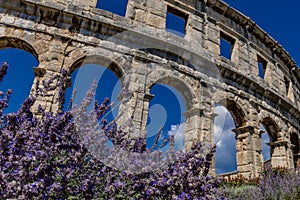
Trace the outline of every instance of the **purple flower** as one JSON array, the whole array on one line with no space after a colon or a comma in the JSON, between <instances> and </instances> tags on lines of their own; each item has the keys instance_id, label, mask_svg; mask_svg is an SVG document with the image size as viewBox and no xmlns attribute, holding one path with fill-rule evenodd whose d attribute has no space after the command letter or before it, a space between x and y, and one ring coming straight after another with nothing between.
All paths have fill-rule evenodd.
<instances>
[{"instance_id":1,"label":"purple flower","mask_svg":"<svg viewBox=\"0 0 300 200\"><path fill-rule=\"evenodd\" d=\"M170 151L166 160L175 156L179 159L161 170L153 171L142 174L132 174L132 169L116 170L98 161L96 157L88 151L88 145L94 144L97 153L109 157L109 149L105 145L107 141L111 141L114 145L126 150L125 152L143 153L147 152L144 157L144 163L132 156L131 162L142 168L151 169L153 163L149 161L148 154L159 147L158 141L160 130L156 136L156 142L150 150L146 148L145 138L130 139L127 133L119 130L116 124L103 119L111 105L107 97L101 104L96 102L93 115L85 113L95 94L95 84L91 89L79 107L63 112L62 110L58 113L47 112L39 105L38 110L38 116L30 111L37 98L33 96L25 100L18 112L6 115L2 112L8 105L10 90L0 99L0 142L0 194L2 199L13 199L21 197L25 199L66 199L70 197L75 197L81 199L111 199L133 197L137 199L171 199L175 197L182 199L218 198L215 193L217 185L214 178L208 175L215 148L210 148L207 154L198 153L206 147L199 143L195 143L191 151L186 153ZM36 82L35 91L38 96L52 97L55 102L62 104L64 96L66 72L62 73L46 81ZM5 75L8 65L4 63L0 68L0 83ZM123 92L124 99L130 99L133 94L129 92ZM78 132L78 128L82 129L86 137L82 138ZM132 127L134 121L130 118L126 125ZM56 89L60 90L57 97L51 96ZM174 138L165 138L165 143L173 142ZM100 126L95 132L95 117ZM153 160L164 155L158 152ZM115 161L115 165L122 166L122 162ZM73 116L80 116L76 121ZM79 123L83 125L78 127L75 123Z\"/></svg>"}]
</instances>

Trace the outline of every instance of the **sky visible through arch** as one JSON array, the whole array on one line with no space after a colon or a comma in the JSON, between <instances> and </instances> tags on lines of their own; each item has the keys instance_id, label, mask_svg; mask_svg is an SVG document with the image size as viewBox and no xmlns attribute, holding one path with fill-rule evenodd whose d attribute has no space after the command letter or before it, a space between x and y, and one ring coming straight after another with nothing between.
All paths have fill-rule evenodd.
<instances>
[{"instance_id":1,"label":"sky visible through arch","mask_svg":"<svg viewBox=\"0 0 300 200\"><path fill-rule=\"evenodd\" d=\"M300 1L290 0L283 1L266 0L262 1L256 0L245 0L241 1L235 0L224 0L230 5L243 13L254 21L283 46L290 54L299 66L300 60L300 41L299 37L300 27L300 13L298 9L300 8ZM11 105L6 112L12 112L17 110L22 102L28 95L34 77L32 69L33 67L38 65L37 60L31 55L24 51L12 49L4 49L0 51L0 62L7 61L11 66L6 77L1 85L1 90L8 88L12 88L14 92L11 99ZM230 115L223 107L216 107L217 112L222 112L218 115L223 116L226 123L222 122L216 122L215 125L224 132L224 138L219 140L218 141L220 146L231 146L218 151L225 154L228 156L228 160L216 158L220 167L218 172L220 173L234 171L236 166L232 165L235 163L234 145L231 139L227 139L231 137L233 133L229 131L235 128ZM174 98L175 94L172 88L156 86L154 87L152 92L156 94L156 100L152 102L157 102L162 105L166 102L163 101ZM172 125L175 130L181 132L184 130L182 118L180 117L175 117L166 122L167 126L165 133L172 134L172 129L169 133L167 129L171 129ZM153 106L152 110L157 116L164 116L159 114L164 112L165 106ZM107 5L106 9L119 9L113 2L111 5ZM116 80L115 78L111 78L108 71L108 75L102 76L108 78L104 82ZM177 107L180 102L173 101L173 107ZM172 20L170 23L175 25L182 24ZM265 154L269 150L264 150L263 154ZM161 94L161 100L157 99L160 95ZM120 10L120 11L121 15L125 12ZM160 112L155 112L157 108ZM156 126L153 130L158 127L157 123ZM118 0L114 0L114 2L118 2ZM173 116L178 116L178 113ZM168 94L170 96L163 96ZM181 30L179 27L177 30Z\"/></svg>"}]
</instances>

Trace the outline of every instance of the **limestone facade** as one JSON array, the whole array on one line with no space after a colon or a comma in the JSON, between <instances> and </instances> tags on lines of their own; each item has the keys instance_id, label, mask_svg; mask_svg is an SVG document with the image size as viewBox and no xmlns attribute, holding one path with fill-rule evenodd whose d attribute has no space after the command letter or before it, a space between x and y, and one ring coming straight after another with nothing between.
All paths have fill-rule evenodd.
<instances>
[{"instance_id":1,"label":"limestone facade","mask_svg":"<svg viewBox=\"0 0 300 200\"><path fill-rule=\"evenodd\" d=\"M38 81L47 80L65 69L71 73L86 62L103 65L111 69L133 93L132 97L120 107L132 116L137 134L145 132L149 103L151 99L150 88L157 83L168 84L178 90L184 99L187 110L185 114L186 120L185 144L187 149L195 141L202 141L214 143L213 136L214 105L219 102L228 109L234 118L235 124L238 174L248 177L257 177L263 169L262 147L260 123L264 125L270 137L272 167L284 167L293 169L300 164L299 140L300 100L300 70L288 53L277 42L250 19L221 1L215 0L128 0L125 17L96 8L96 0L9 0L0 0L0 48L16 47L32 53L39 60L39 65L35 69L35 79L33 85ZM182 38L166 30L166 17L169 10L185 19L185 34ZM49 110L56 112L60 106L57 102L58 93L54 90L51 96L39 96L33 111L39 103ZM231 42L231 58L225 58L220 53L221 38ZM258 62L262 65L264 77L259 76Z\"/></svg>"}]
</instances>

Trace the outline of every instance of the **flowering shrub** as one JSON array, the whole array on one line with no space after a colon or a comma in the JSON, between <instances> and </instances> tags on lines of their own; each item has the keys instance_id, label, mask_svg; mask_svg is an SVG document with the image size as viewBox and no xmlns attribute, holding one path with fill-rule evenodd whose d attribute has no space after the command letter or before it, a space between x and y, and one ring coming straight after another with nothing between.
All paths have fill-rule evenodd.
<instances>
[{"instance_id":1,"label":"flowering shrub","mask_svg":"<svg viewBox=\"0 0 300 200\"><path fill-rule=\"evenodd\" d=\"M239 185L235 185L232 187L226 187L226 191L228 199L234 199L238 200L247 199L253 200L260 199L268 199L272 200L279 199L296 200L300 199L300 179L299 175L295 172L291 172L286 170L278 169L272 169L274 170L269 169L263 173L261 178L257 182L257 184L252 184L255 182L250 182L250 184L247 184L245 179L239 181Z\"/></svg>"},{"instance_id":2,"label":"flowering shrub","mask_svg":"<svg viewBox=\"0 0 300 200\"><path fill-rule=\"evenodd\" d=\"M238 176L233 178L229 177L229 178L223 180L222 183L224 186L229 187L237 187L253 185L257 185L259 183L260 179L259 177L250 179L248 178L243 177L245 176L239 175Z\"/></svg>"},{"instance_id":3,"label":"flowering shrub","mask_svg":"<svg viewBox=\"0 0 300 200\"><path fill-rule=\"evenodd\" d=\"M117 147L118 152L143 153L153 152L156 144L153 149L147 149L144 138L131 138L113 123L109 123L102 117L110 107L108 98L101 104L96 103L93 113L85 114L87 108L94 93L93 87L87 94L81 105L65 112L51 113L44 110L40 106L37 114L33 114L30 109L35 101L35 96L30 96L16 113L3 114L3 109L7 108L11 93L10 89L1 97L0 106L0 199L16 198L21 199L224 199L218 192L220 181L209 175L211 163L215 148L208 149L199 143L194 144L190 152L184 153L175 152L173 146L174 138L170 137L167 141L170 145L170 151L164 155L176 156L176 160L163 168L150 171L147 163L142 163L133 156L130 161L140 168L148 168L142 173L133 173L132 165L126 165L123 169L119 167L125 162L118 163L114 162L109 164L113 154L109 154L109 149L106 145L109 140ZM55 79L60 90L57 100L62 106L64 85L64 73L47 82L37 83L35 89L36 95L47 96L51 90L58 90L52 84ZM0 69L0 81L2 81L8 66L5 62ZM154 155L158 158L162 154L158 151ZM76 126L79 124L85 124L85 126ZM115 169L112 165L120 166ZM106 162L102 161L104 155ZM83 138L81 133L85 133Z\"/></svg>"}]
</instances>

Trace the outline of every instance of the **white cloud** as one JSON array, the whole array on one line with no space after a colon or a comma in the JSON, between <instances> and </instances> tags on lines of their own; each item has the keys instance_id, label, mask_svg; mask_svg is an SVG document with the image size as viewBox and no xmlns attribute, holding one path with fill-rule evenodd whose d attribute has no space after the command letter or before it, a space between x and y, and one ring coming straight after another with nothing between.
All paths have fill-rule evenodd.
<instances>
[{"instance_id":1,"label":"white cloud","mask_svg":"<svg viewBox=\"0 0 300 200\"><path fill-rule=\"evenodd\" d=\"M174 135L174 143L175 149L184 149L185 135L185 123L183 123L179 125L171 125L171 130L167 132L169 136Z\"/></svg>"},{"instance_id":2,"label":"white cloud","mask_svg":"<svg viewBox=\"0 0 300 200\"><path fill-rule=\"evenodd\" d=\"M217 115L214 120L214 140L217 146L215 157L216 167L216 173L218 174L233 171L237 170L236 169L236 146L235 133L231 131L231 130L235 128L234 122L232 117L231 116L231 115L224 106L218 105L215 108L215 112Z\"/></svg>"},{"instance_id":3,"label":"white cloud","mask_svg":"<svg viewBox=\"0 0 300 200\"><path fill-rule=\"evenodd\" d=\"M235 128L232 118L230 114L226 109L224 106L221 106L219 105L215 107L215 112L217 115L214 120L214 140L217 146L221 146L223 142L221 142L233 132L231 130Z\"/></svg>"},{"instance_id":4,"label":"white cloud","mask_svg":"<svg viewBox=\"0 0 300 200\"><path fill-rule=\"evenodd\" d=\"M214 126L214 137L217 148L215 156L216 168L216 172L217 174L229 172L236 170L236 144L235 133L230 130L235 128L234 122L232 117L230 113L223 106L217 105L215 108L215 113L219 116L215 117ZM268 134L263 125L259 125L261 130L266 131L261 135L262 143L262 153L265 161L266 160L270 159L270 146L266 144L270 142Z\"/></svg>"},{"instance_id":5,"label":"white cloud","mask_svg":"<svg viewBox=\"0 0 300 200\"><path fill-rule=\"evenodd\" d=\"M260 124L260 130L264 131L265 132L261 135L262 143L262 152L264 160L265 161L269 159L270 159L271 155L270 157L270 147L267 143L271 142L270 141L270 139L266 130L262 124Z\"/></svg>"}]
</instances>

